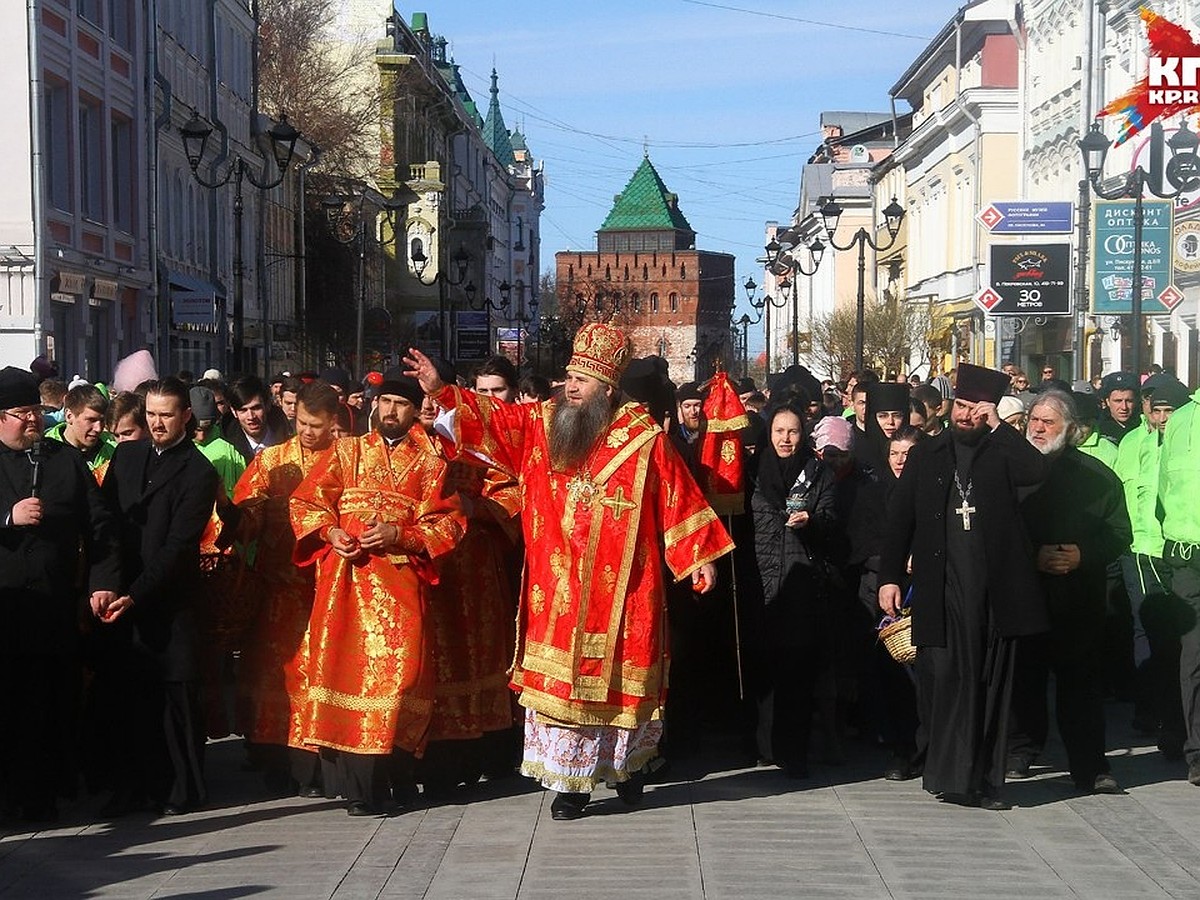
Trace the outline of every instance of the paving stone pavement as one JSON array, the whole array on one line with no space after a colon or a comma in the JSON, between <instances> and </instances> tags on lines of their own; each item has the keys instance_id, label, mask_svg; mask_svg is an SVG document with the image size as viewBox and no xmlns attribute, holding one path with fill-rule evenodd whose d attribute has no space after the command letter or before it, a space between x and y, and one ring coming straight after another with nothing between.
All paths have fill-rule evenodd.
<instances>
[{"instance_id":1,"label":"paving stone pavement","mask_svg":"<svg viewBox=\"0 0 1200 900\"><path fill-rule=\"evenodd\" d=\"M249 897L327 900L611 898L1020 898L1200 898L1200 790L1185 783L1182 763L1166 763L1152 747L1112 724L1129 718L1127 705L1110 707L1111 762L1127 796L1077 796L1055 763L1063 753L1054 747L1036 778L1007 787L1015 809L999 814L940 803L922 790L919 781L892 784L876 776L884 760L877 749L851 745L846 765L814 767L810 781L790 781L774 768L746 768L727 740L714 739L694 760L674 765L668 780L649 789L642 807L629 811L609 789L597 791L587 817L576 822L552 822L548 796L518 777L485 783L439 804L385 819L351 819L333 800L261 799L254 775L242 771L239 741L211 744L209 765L214 797L210 809L184 816L158 819L146 814L104 824L92 821L102 798L88 798L65 810L57 828L37 832L6 830L0 838L0 898L102 898L220 900Z\"/></svg>"}]
</instances>

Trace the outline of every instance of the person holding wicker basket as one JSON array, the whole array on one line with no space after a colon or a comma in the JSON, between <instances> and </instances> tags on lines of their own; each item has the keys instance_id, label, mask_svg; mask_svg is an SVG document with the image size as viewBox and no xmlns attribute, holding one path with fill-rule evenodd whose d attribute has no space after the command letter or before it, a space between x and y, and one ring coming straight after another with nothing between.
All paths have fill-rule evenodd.
<instances>
[{"instance_id":1,"label":"person holding wicker basket","mask_svg":"<svg viewBox=\"0 0 1200 900\"><path fill-rule=\"evenodd\" d=\"M963 363L959 368L950 429L913 447L888 506L888 529L880 562L879 606L894 617L902 604L902 587L911 554L913 591L912 622L920 717L926 745L923 785L946 800L998 810L1009 808L999 794L1004 782L1007 733L1017 638L1047 632L1049 623L1042 587L1035 567L1033 550L1018 504L1017 489L1039 484L1045 473L1044 457L997 414L996 405L1011 381L1004 373Z\"/></svg>"}]
</instances>

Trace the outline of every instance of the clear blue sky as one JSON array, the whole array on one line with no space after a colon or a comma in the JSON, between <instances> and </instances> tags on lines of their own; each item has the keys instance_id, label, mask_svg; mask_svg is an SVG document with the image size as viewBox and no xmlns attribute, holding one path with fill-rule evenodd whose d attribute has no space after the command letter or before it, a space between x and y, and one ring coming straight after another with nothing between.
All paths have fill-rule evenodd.
<instances>
[{"instance_id":1,"label":"clear blue sky","mask_svg":"<svg viewBox=\"0 0 1200 900\"><path fill-rule=\"evenodd\" d=\"M481 112L486 111L490 71L494 63L500 76L500 101L508 128L520 126L535 157L546 164L546 206L542 219L542 269L551 268L556 251L594 248L594 233L641 159L645 140L652 160L698 234L697 248L736 254L739 304L745 305L741 282L758 272L753 259L761 254L764 221L787 221L797 203L801 166L819 144L819 118L822 110L888 110L888 89L961 5L957 0L845 0L841 2L742 0L709 3L698 0L446 0L396 4L408 22L414 10L428 12L431 31L443 35Z\"/></svg>"}]
</instances>

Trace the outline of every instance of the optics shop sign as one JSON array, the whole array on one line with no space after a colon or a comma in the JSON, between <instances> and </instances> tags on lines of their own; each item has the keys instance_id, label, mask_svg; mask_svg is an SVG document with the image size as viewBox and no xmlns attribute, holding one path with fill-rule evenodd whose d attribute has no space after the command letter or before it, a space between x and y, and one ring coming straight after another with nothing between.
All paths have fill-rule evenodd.
<instances>
[{"instance_id":1,"label":"optics shop sign","mask_svg":"<svg viewBox=\"0 0 1200 900\"><path fill-rule=\"evenodd\" d=\"M1131 313L1133 291L1135 204L1134 200L1096 201L1092 251L1094 262L1092 309L1093 314L1126 315ZM1179 292L1172 284L1173 266L1172 251L1174 242L1172 205L1170 201L1143 201L1143 237L1141 251L1143 313L1149 315L1168 313L1179 301L1175 299Z\"/></svg>"},{"instance_id":2,"label":"optics shop sign","mask_svg":"<svg viewBox=\"0 0 1200 900\"><path fill-rule=\"evenodd\" d=\"M989 286L977 296L977 301L991 316L1044 316L1069 315L1071 311L1069 288L1071 259L1070 244L1065 243L993 244L990 248Z\"/></svg>"}]
</instances>

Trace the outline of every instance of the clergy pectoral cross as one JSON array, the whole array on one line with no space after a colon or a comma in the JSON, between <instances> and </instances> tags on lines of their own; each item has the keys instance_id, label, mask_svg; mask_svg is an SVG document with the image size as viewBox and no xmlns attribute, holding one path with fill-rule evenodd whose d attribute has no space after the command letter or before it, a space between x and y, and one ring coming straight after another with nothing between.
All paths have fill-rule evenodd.
<instances>
[{"instance_id":1,"label":"clergy pectoral cross","mask_svg":"<svg viewBox=\"0 0 1200 900\"><path fill-rule=\"evenodd\" d=\"M620 521L624 512L633 510L637 508L637 504L631 501L625 499L623 486L618 486L615 493L612 497L606 497L600 501L602 505L610 509L612 513L612 517L614 522Z\"/></svg>"},{"instance_id":2,"label":"clergy pectoral cross","mask_svg":"<svg viewBox=\"0 0 1200 900\"><path fill-rule=\"evenodd\" d=\"M971 514L976 512L976 507L968 505L968 501L964 498L961 506L953 510L962 517L964 531L971 531Z\"/></svg>"}]
</instances>

